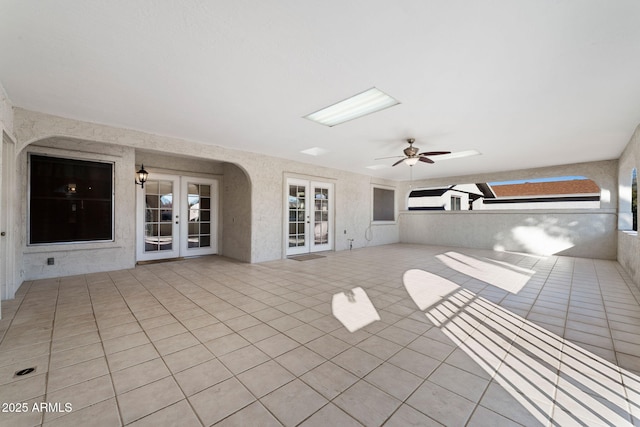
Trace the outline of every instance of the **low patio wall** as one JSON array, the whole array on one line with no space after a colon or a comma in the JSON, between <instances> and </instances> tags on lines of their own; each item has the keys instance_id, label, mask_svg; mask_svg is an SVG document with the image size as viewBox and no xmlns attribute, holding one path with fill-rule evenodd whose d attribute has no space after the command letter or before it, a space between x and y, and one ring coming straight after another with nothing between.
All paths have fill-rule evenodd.
<instances>
[{"instance_id":1,"label":"low patio wall","mask_svg":"<svg viewBox=\"0 0 640 427\"><path fill-rule=\"evenodd\" d=\"M541 210L478 211L414 212L404 211L399 214L400 238L401 243L411 243L488 249L528 253L538 255L561 255L601 259L617 259L617 217L614 209L601 209L593 210L575 209L573 210Z\"/></svg>"}]
</instances>

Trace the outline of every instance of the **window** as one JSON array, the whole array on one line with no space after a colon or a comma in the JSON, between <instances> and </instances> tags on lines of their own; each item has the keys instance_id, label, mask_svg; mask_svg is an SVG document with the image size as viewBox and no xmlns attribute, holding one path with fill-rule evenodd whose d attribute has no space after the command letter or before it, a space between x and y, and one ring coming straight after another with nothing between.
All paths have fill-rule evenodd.
<instances>
[{"instance_id":1,"label":"window","mask_svg":"<svg viewBox=\"0 0 640 427\"><path fill-rule=\"evenodd\" d=\"M395 191L391 189L386 189L377 187L373 187L373 221L395 221Z\"/></svg>"},{"instance_id":2,"label":"window","mask_svg":"<svg viewBox=\"0 0 640 427\"><path fill-rule=\"evenodd\" d=\"M113 240L113 163L61 158L31 154L30 159L29 235L29 244L35 244Z\"/></svg>"},{"instance_id":3,"label":"window","mask_svg":"<svg viewBox=\"0 0 640 427\"><path fill-rule=\"evenodd\" d=\"M457 211L461 210L461 197L457 196L451 196L451 210L453 211Z\"/></svg>"}]
</instances>

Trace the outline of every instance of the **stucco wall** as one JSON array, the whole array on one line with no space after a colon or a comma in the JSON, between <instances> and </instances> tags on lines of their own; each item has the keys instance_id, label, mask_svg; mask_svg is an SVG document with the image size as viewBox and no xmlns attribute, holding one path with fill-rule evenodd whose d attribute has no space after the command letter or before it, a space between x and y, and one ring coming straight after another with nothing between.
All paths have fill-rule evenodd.
<instances>
[{"instance_id":1,"label":"stucco wall","mask_svg":"<svg viewBox=\"0 0 640 427\"><path fill-rule=\"evenodd\" d=\"M135 159L137 167L142 163L145 165L145 169L152 173L152 169L162 173L167 173L181 175L201 176L214 178L214 177L223 175L223 165L215 161L189 157L184 157L176 155L168 155L164 153L150 152L137 150Z\"/></svg>"},{"instance_id":2,"label":"stucco wall","mask_svg":"<svg viewBox=\"0 0 640 427\"><path fill-rule=\"evenodd\" d=\"M12 103L10 101L4 89L0 83L0 130L5 132L12 137L14 133L14 128L13 124L14 118Z\"/></svg>"},{"instance_id":3,"label":"stucco wall","mask_svg":"<svg viewBox=\"0 0 640 427\"><path fill-rule=\"evenodd\" d=\"M620 215L618 227L618 252L617 257L618 261L625 270L632 278L637 286L640 286L640 243L638 233L631 231L632 226L631 203L631 173L633 169L640 170L640 125L635 131L620 157L619 162L618 174L620 185L620 191L621 195L619 205L619 213Z\"/></svg>"},{"instance_id":4,"label":"stucco wall","mask_svg":"<svg viewBox=\"0 0 640 427\"><path fill-rule=\"evenodd\" d=\"M400 242L459 246L514 251L538 254L554 253L573 256L610 259L615 259L617 251L617 218L616 211L618 200L617 172L618 164L617 160L572 164L559 166L427 180L401 184L402 191L406 198L412 189L451 185L462 183L474 183L573 175L580 175L591 179L601 187L601 201L599 209L579 209L513 210L457 212L403 212L400 216Z\"/></svg>"},{"instance_id":5,"label":"stucco wall","mask_svg":"<svg viewBox=\"0 0 640 427\"><path fill-rule=\"evenodd\" d=\"M240 178L245 172L244 179L224 180L222 192L223 213L222 253L243 261L256 262L278 259L285 256L283 223L284 191L286 176L333 182L335 186L335 250L346 250L352 238L354 248L399 242L454 245L534 252L533 236L551 236L550 242L565 242L566 247L558 253L599 258L615 258L617 241L615 208L618 202L616 160L470 176L399 183L373 179L367 176L268 156L252 156L247 153L222 147L67 119L15 108L14 127L19 149L55 137L57 149L67 149L58 142L71 138L83 141L83 150L119 158L117 191L123 199L117 202L124 210L118 214L125 220L122 239L112 248L98 250L87 245L70 248L28 248L21 242L25 254L24 269L30 271L28 277L43 277L129 267L135 260L135 186L132 178L136 160L153 159L166 163L176 156L185 164L174 168L189 168L189 158L202 159L195 164L208 168L215 163L224 176ZM406 207L406 199L412 188L429 187L462 183L555 176L560 175L582 175L594 180L602 189L601 209L577 212L519 212L483 213L449 212L444 215L470 215L466 217L441 217L422 212L402 212L396 222L377 224L372 222L372 185L382 185L396 190L396 203L398 211ZM48 271L42 264L51 253L57 253L64 269ZM26 150L20 153L21 194L26 196ZM26 203L24 203L18 217L26 218ZM235 197L248 192L250 198ZM115 253L105 256L107 249ZM26 230L26 221L19 228ZM108 258L113 264L102 262Z\"/></svg>"},{"instance_id":6,"label":"stucco wall","mask_svg":"<svg viewBox=\"0 0 640 427\"><path fill-rule=\"evenodd\" d=\"M136 160L151 159L162 161L173 157L202 159L199 164L207 164L211 161L235 164L245 172L247 180L236 188L233 182L226 180L223 185L223 215L222 253L244 261L257 262L278 259L285 256L283 230L284 182L286 176L311 177L318 180L327 180L335 183L335 250L349 249L348 238L353 238L353 248L399 242L398 223L371 226L371 177L268 156L254 156L244 152L207 144L154 135L136 131L78 121L15 108L14 127L21 156L25 156L26 148L35 143L43 146L43 141L61 141L71 139L82 142L83 149L94 144L112 154L111 150L124 153L116 170L122 173L122 185L115 188L124 199L117 203L126 206L126 212L119 213L131 227L135 226L135 187L133 180ZM93 260L105 259L95 256L89 246L74 247L67 262L64 254L57 251L66 269L45 269L41 263L47 256L47 250L28 249L23 241L22 248L29 257L24 266L29 278L81 273L87 269L99 269L128 268L135 260L135 229L131 228L129 240L122 240L122 256L117 255L118 265L110 264L91 267ZM235 191L250 195L250 202L233 198L230 193ZM18 173L24 181L22 192L26 194L26 166ZM229 167L222 165L222 173L235 174ZM397 183L382 181L377 183L394 188ZM21 217L26 218L26 207L22 208ZM246 235L250 235L250 245L244 242ZM91 254L92 260L86 260L84 252ZM22 157L20 163L26 165L26 157ZM88 150L100 153L100 148ZM19 226L26 230L26 222ZM80 267L80 263L85 264L85 270ZM187 165L171 167L188 167L188 159Z\"/></svg>"},{"instance_id":7,"label":"stucco wall","mask_svg":"<svg viewBox=\"0 0 640 427\"><path fill-rule=\"evenodd\" d=\"M221 253L225 256L246 262L251 262L251 232L252 228L251 219L252 215L251 208L251 184L246 174L237 166L230 163L223 163L224 184L222 191L223 196L222 207L222 232Z\"/></svg>"},{"instance_id":8,"label":"stucco wall","mask_svg":"<svg viewBox=\"0 0 640 427\"><path fill-rule=\"evenodd\" d=\"M617 259L620 264L633 280L636 285L640 287L640 240L638 237L637 233L631 233L622 231L618 231L618 248Z\"/></svg>"},{"instance_id":9,"label":"stucco wall","mask_svg":"<svg viewBox=\"0 0 640 427\"><path fill-rule=\"evenodd\" d=\"M22 282L20 275L20 267L22 263L22 254L20 250L19 222L15 221L17 217L17 202L19 195L15 174L16 167L15 158L16 151L15 144L13 106L4 89L0 83L0 140L3 145L0 151L0 196L2 203L2 209L0 209L0 225L5 235L0 238L0 282L1 286L0 293L0 298L5 299L13 296Z\"/></svg>"},{"instance_id":10,"label":"stucco wall","mask_svg":"<svg viewBox=\"0 0 640 427\"><path fill-rule=\"evenodd\" d=\"M406 243L454 246L521 252L539 255L562 255L603 259L616 259L616 237L615 226L617 218L613 210L600 210L588 212L581 210L549 211L530 210L528 211L502 211L490 212L486 211L432 212L403 212L400 216L400 241Z\"/></svg>"}]
</instances>

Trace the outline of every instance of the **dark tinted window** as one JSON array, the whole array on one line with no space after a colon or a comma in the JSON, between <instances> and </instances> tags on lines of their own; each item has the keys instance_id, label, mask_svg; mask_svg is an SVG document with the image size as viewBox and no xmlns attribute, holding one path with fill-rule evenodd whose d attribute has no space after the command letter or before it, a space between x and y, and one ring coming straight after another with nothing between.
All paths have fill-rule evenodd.
<instances>
[{"instance_id":1,"label":"dark tinted window","mask_svg":"<svg viewBox=\"0 0 640 427\"><path fill-rule=\"evenodd\" d=\"M394 190L391 190L379 188L373 188L373 221L395 221L395 201Z\"/></svg>"},{"instance_id":2,"label":"dark tinted window","mask_svg":"<svg viewBox=\"0 0 640 427\"><path fill-rule=\"evenodd\" d=\"M30 244L113 240L113 163L108 163L69 159L37 155L30 155Z\"/></svg>"}]
</instances>

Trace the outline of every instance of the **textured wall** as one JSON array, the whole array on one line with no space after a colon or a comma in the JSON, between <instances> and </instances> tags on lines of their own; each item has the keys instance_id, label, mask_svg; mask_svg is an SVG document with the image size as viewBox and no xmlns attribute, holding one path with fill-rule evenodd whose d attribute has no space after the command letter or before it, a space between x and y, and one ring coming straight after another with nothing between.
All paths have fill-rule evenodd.
<instances>
[{"instance_id":1,"label":"textured wall","mask_svg":"<svg viewBox=\"0 0 640 427\"><path fill-rule=\"evenodd\" d=\"M601 189L600 209L560 210L508 210L460 212L403 212L400 217L400 242L461 246L516 251L539 254L550 253L561 253L565 255L610 259L615 259L617 251L617 219L616 210L618 202L617 159L597 162L571 164L541 168L417 181L399 185L404 198L402 206L406 206L406 198L412 189L425 188L464 183L474 183L573 175L580 175L592 179Z\"/></svg>"},{"instance_id":2,"label":"textured wall","mask_svg":"<svg viewBox=\"0 0 640 427\"><path fill-rule=\"evenodd\" d=\"M155 171L159 173L166 173L179 175L198 176L202 176L212 178L223 175L223 165L215 161L189 157L184 157L176 155L168 155L163 153L140 151L136 151L136 167L143 163L149 172Z\"/></svg>"},{"instance_id":3,"label":"textured wall","mask_svg":"<svg viewBox=\"0 0 640 427\"><path fill-rule=\"evenodd\" d=\"M222 190L222 234L221 251L222 255L246 262L251 262L251 232L252 228L251 221L252 214L251 209L251 184L245 173L237 166L230 163L223 163L224 183Z\"/></svg>"},{"instance_id":4,"label":"textured wall","mask_svg":"<svg viewBox=\"0 0 640 427\"><path fill-rule=\"evenodd\" d=\"M620 216L618 238L618 252L617 257L618 261L632 278L637 286L640 286L640 243L638 233L631 231L632 221L632 216L630 211L631 201L631 171L635 168L640 172L640 125L635 131L620 157L618 173L621 189L621 193L619 210Z\"/></svg>"},{"instance_id":5,"label":"textured wall","mask_svg":"<svg viewBox=\"0 0 640 427\"><path fill-rule=\"evenodd\" d=\"M617 247L615 226L617 218L613 210L604 211L600 210L588 212L583 210L545 211L502 211L490 212L484 211L436 212L403 212L400 216L400 242L465 247L522 252L540 255L562 255L603 259L615 259Z\"/></svg>"},{"instance_id":6,"label":"textured wall","mask_svg":"<svg viewBox=\"0 0 640 427\"><path fill-rule=\"evenodd\" d=\"M263 155L257 156L244 152L207 144L193 142L124 129L73 120L15 108L14 126L19 149L23 149L34 142L47 140L55 136L57 140L71 139L132 149L142 158L162 153L160 157L197 158L207 161L234 163L244 170L250 183L250 203L231 200L231 211L226 213L223 206L223 216L233 221L233 215L250 205L250 214L243 212L235 217L243 219L238 228L231 228L230 240L225 242L225 230L223 229L223 249L226 253L234 244L238 259L255 262L279 259L285 255L283 226L284 190L285 175L335 182L335 204L335 250L341 250L349 248L347 238L354 238L354 247L398 242L398 223L371 226L371 177ZM132 155L129 165L123 167L129 178L122 192L130 197L125 203L133 210L135 193L132 175L134 160ZM393 187L396 183L383 181L377 183ZM251 240L248 246L245 241L247 234ZM250 217L250 227L245 223ZM223 225L228 224L223 217ZM251 253L246 255L249 246Z\"/></svg>"},{"instance_id":7,"label":"textured wall","mask_svg":"<svg viewBox=\"0 0 640 427\"><path fill-rule=\"evenodd\" d=\"M9 99L2 85L0 85L0 131L3 131L12 136L14 132L14 117L12 104Z\"/></svg>"},{"instance_id":8,"label":"textured wall","mask_svg":"<svg viewBox=\"0 0 640 427\"><path fill-rule=\"evenodd\" d=\"M622 231L618 231L618 252L617 257L618 261L625 270L631 277L636 285L640 287L640 240L638 237L637 233L631 233Z\"/></svg>"},{"instance_id":9,"label":"textured wall","mask_svg":"<svg viewBox=\"0 0 640 427\"><path fill-rule=\"evenodd\" d=\"M13 177L9 171L15 170L15 155L13 122L14 120L13 107L4 89L0 83L0 142L4 145L0 151L0 198L8 211L14 205L14 201L18 195ZM4 208L0 213L0 222L6 235L2 239L2 252L3 259L0 263L0 283L2 287L0 291L0 297L5 298L14 294L21 281L19 277L19 269L15 266L21 263L21 257L16 249L19 245L19 238L17 232L17 228L10 212L5 212Z\"/></svg>"},{"instance_id":10,"label":"textured wall","mask_svg":"<svg viewBox=\"0 0 640 427\"><path fill-rule=\"evenodd\" d=\"M135 193L132 174L135 156L132 148L59 138L54 138L41 141L22 151L17 158L22 172L18 175L20 192L20 208L22 221L20 228L23 258L21 273L21 280L27 280L130 268L135 265ZM71 156L82 159L111 161L115 162L114 242L46 245L28 246L26 231L28 226L26 222L28 201L27 174L27 152L33 152L64 156ZM49 257L54 257L55 265L46 265Z\"/></svg>"}]
</instances>

